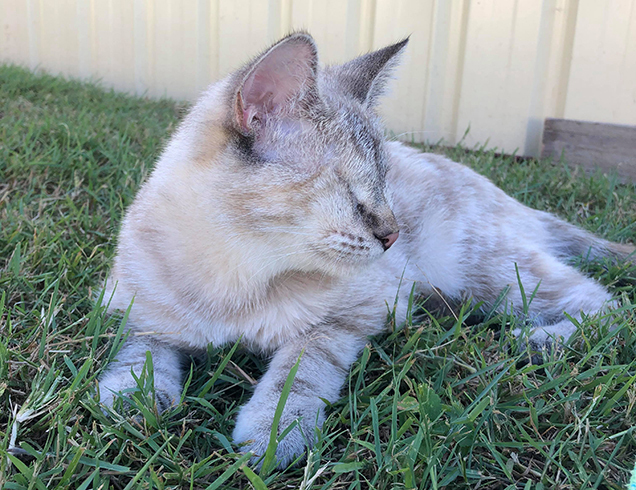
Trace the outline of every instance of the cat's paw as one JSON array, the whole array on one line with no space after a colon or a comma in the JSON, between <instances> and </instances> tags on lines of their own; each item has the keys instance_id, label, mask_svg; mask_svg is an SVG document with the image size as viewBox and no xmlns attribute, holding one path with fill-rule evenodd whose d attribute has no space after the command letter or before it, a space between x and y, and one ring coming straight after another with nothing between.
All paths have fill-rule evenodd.
<instances>
[{"instance_id":1,"label":"cat's paw","mask_svg":"<svg viewBox=\"0 0 636 490\"><path fill-rule=\"evenodd\" d=\"M119 370L112 370L103 375L99 381L98 386L99 402L107 407L112 408L116 405L116 400L121 399L123 408L127 408L131 406L130 398L132 394L143 390L129 371ZM146 388L151 397L154 392L154 399L158 412L161 413L178 404L181 392L180 383L167 379L154 379L154 388Z\"/></svg>"},{"instance_id":2,"label":"cat's paw","mask_svg":"<svg viewBox=\"0 0 636 490\"><path fill-rule=\"evenodd\" d=\"M518 328L513 330L513 334L519 339L519 351L530 351L530 362L534 365L540 365L544 363L544 359L551 354L560 352L563 346L576 332L576 327L570 320L564 320L553 325L533 327L528 330Z\"/></svg>"},{"instance_id":3,"label":"cat's paw","mask_svg":"<svg viewBox=\"0 0 636 490\"><path fill-rule=\"evenodd\" d=\"M295 427L284 436L278 443L276 451L276 467L284 469L301 456L314 445L316 436L316 427L321 427L324 420L324 404L319 398L299 397L290 396L284 408L278 427L277 435L280 436L291 424L298 423ZM234 443L241 445L241 452L251 452L256 456L251 460L253 464L257 463L265 453L270 440L273 421L278 400L272 399L265 401L259 399L260 397L254 396L247 404L242 407L238 415L233 435Z\"/></svg>"}]
</instances>

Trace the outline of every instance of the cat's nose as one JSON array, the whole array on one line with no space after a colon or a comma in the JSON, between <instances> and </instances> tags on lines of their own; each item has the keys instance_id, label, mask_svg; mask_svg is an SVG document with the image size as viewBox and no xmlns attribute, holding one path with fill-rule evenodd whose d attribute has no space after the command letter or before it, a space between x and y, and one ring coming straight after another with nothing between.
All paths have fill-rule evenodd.
<instances>
[{"instance_id":1,"label":"cat's nose","mask_svg":"<svg viewBox=\"0 0 636 490\"><path fill-rule=\"evenodd\" d=\"M399 236L399 231L398 231L383 237L376 236L381 243L385 251L389 249L395 242Z\"/></svg>"}]
</instances>

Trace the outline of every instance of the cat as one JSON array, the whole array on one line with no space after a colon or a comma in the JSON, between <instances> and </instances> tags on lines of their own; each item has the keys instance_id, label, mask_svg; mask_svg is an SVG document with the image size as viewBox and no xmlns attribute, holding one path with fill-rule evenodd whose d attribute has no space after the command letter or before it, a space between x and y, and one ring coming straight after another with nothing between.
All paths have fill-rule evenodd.
<instances>
[{"instance_id":1,"label":"cat","mask_svg":"<svg viewBox=\"0 0 636 490\"><path fill-rule=\"evenodd\" d=\"M369 337L384 331L388 305L395 306L395 321L404 321L412 285L424 296L440 290L447 298L493 304L507 287L506 301L519 317L525 314L516 270L526 291L538 289L523 318L533 322L530 342L539 347L558 337L567 339L577 328L563 313L575 318L602 311L613 302L607 289L568 264L574 256L627 258L635 247L603 240L547 213L528 208L467 167L437 155L425 153L386 138L375 109L408 39L337 66L319 66L315 42L308 33L298 32L285 37L237 71L209 87L181 123L126 214L121 227L115 260L104 291L110 311L125 311L132 303L128 323L133 331L98 383L102 403L111 406L120 392L137 386L130 370L140 375L148 351L152 354L157 408L162 411L179 401L183 382L182 355L240 340L247 348L271 355L270 366L257 385L250 401L240 409L233 434L234 442L257 456L263 455L269 441L273 418L286 378L302 352L300 363L278 428L281 432L297 419L300 423L277 445L277 463L283 468L308 449L325 418L323 401L336 402L350 368Z\"/></svg>"}]
</instances>

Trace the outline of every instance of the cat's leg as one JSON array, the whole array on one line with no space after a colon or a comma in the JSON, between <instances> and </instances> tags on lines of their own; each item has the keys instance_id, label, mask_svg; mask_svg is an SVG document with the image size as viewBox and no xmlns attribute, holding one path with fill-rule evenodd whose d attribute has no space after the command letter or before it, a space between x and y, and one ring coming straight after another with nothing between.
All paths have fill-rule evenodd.
<instances>
[{"instance_id":1,"label":"cat's leg","mask_svg":"<svg viewBox=\"0 0 636 490\"><path fill-rule=\"evenodd\" d=\"M337 400L351 365L357 357L365 342L365 338L359 331L335 323L318 326L307 334L290 341L276 352L267 371L259 382L251 399L239 412L233 435L235 443L246 443L242 450L251 451L258 456L264 455L269 441L275 412L288 374L302 352L302 357L278 426L278 436L294 421L299 420L299 425L290 432L279 442L276 454L278 465L284 468L314 444L316 426L321 427L325 419L323 398L331 403Z\"/></svg>"},{"instance_id":2,"label":"cat's leg","mask_svg":"<svg viewBox=\"0 0 636 490\"><path fill-rule=\"evenodd\" d=\"M580 321L583 315L593 315L605 311L615 303L606 288L573 267L563 263L548 253L525 254L526 262L522 259L518 263L520 277L529 306L527 312L519 311L523 302L520 289L516 287L511 290L510 296L520 316L527 315L532 322L529 339L532 346L539 349L550 346L560 339L567 341L576 331L577 327L567 316ZM521 334L521 329L516 329L515 334ZM536 292L533 298L531 297L536 287Z\"/></svg>"},{"instance_id":3,"label":"cat's leg","mask_svg":"<svg viewBox=\"0 0 636 490\"><path fill-rule=\"evenodd\" d=\"M101 403L112 407L118 393L122 393L126 396L125 390L137 388L137 383L132 375L131 370L138 377L140 376L147 358L147 351L152 355L153 373L156 405L160 413L178 402L182 391L183 375L183 354L173 346L149 336L135 336L131 334L119 352L116 360L110 363L105 373L99 378L99 394Z\"/></svg>"},{"instance_id":4,"label":"cat's leg","mask_svg":"<svg viewBox=\"0 0 636 490\"><path fill-rule=\"evenodd\" d=\"M560 343L567 341L577 330L576 326L569 318L550 325L534 325L530 327L528 340L533 351L539 351L546 349L549 351ZM518 337L522 338L524 330L520 328L516 328L513 333ZM576 315L572 318L580 319L580 315ZM525 340L522 339L522 346L525 346Z\"/></svg>"}]
</instances>

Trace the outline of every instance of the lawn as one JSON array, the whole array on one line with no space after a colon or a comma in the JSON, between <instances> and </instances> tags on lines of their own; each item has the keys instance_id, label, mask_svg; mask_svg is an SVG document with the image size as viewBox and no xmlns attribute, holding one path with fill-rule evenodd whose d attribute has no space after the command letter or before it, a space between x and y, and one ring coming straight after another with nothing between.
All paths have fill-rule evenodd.
<instances>
[{"instance_id":1,"label":"lawn","mask_svg":"<svg viewBox=\"0 0 636 490\"><path fill-rule=\"evenodd\" d=\"M96 378L120 345L123 318L107 316L93 301L109 268L120 218L187 106L170 101L152 101L101 90L98 86L31 74L15 67L0 67L0 470L0 489L247 488L361 489L420 488L545 489L624 488L636 460L636 314L636 267L580 260L580 266L622 298L623 308L609 317L588 319L560 355L546 356L544 366L529 365L508 333L516 319L504 314L478 317L466 307L447 317L428 313L425 304L407 325L392 325L389 334L371 340L354 366L341 400L332 406L319 442L301 467L258 475L252 473L230 438L237 410L248 398L268 362L235 346L211 347L209 359L193 367L181 405L159 416L149 398L140 404L146 418L103 413L92 397ZM483 173L523 203L552 212L614 241L636 240L636 187L599 174L590 176L566 166L500 156L491 150L437 149Z\"/></svg>"}]
</instances>

